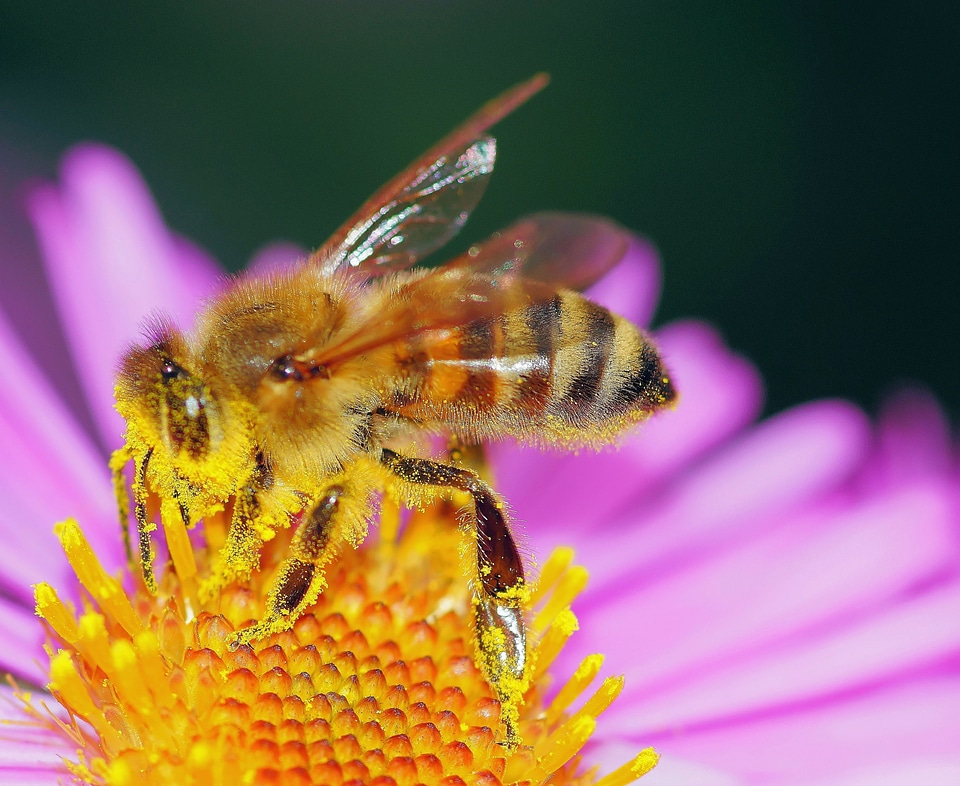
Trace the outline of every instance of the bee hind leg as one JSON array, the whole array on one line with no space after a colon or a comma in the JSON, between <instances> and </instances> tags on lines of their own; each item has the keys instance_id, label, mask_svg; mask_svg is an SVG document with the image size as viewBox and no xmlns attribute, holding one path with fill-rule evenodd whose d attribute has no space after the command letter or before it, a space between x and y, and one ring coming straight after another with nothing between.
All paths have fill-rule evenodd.
<instances>
[{"instance_id":1,"label":"bee hind leg","mask_svg":"<svg viewBox=\"0 0 960 786\"><path fill-rule=\"evenodd\" d=\"M290 555L280 565L276 579L268 594L264 617L251 626L236 632L232 646L238 646L290 628L309 606L313 604L325 586L324 566L334 555L341 538L337 537L338 519L342 517L341 505L347 501L344 487L333 484L320 494L314 505L304 516L290 546Z\"/></svg>"},{"instance_id":2,"label":"bee hind leg","mask_svg":"<svg viewBox=\"0 0 960 786\"><path fill-rule=\"evenodd\" d=\"M382 461L392 473L402 480L411 483L451 488L471 493L474 503L476 527L478 581L475 604L477 643L482 668L501 702L508 746L515 747L519 742L517 727L519 708L526 685L527 650L526 629L522 608L525 591L523 564L503 511L503 504L490 487L473 472L433 461L403 457L385 448L382 453Z\"/></svg>"}]
</instances>

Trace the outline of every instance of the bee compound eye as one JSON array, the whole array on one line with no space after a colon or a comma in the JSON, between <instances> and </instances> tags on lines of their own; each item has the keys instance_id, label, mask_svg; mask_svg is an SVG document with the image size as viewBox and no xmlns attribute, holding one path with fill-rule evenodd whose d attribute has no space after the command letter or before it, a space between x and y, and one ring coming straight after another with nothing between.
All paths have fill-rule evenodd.
<instances>
[{"instance_id":1,"label":"bee compound eye","mask_svg":"<svg viewBox=\"0 0 960 786\"><path fill-rule=\"evenodd\" d=\"M283 381L291 381L302 382L323 376L329 377L326 367L311 360L300 360L288 354L274 360L270 367L270 372L274 378Z\"/></svg>"},{"instance_id":2,"label":"bee compound eye","mask_svg":"<svg viewBox=\"0 0 960 786\"><path fill-rule=\"evenodd\" d=\"M273 376L281 380L296 379L298 375L298 371L296 363L291 355L285 355L274 360L270 367L270 371Z\"/></svg>"},{"instance_id":3,"label":"bee compound eye","mask_svg":"<svg viewBox=\"0 0 960 786\"><path fill-rule=\"evenodd\" d=\"M179 378L184 374L183 369L171 360L164 360L161 366L161 376L164 381L169 381Z\"/></svg>"}]
</instances>

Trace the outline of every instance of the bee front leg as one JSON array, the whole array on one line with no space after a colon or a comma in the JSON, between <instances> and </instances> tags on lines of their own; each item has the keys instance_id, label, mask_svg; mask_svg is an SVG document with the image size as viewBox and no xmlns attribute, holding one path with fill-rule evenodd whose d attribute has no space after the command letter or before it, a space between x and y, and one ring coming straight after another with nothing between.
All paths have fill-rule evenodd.
<instances>
[{"instance_id":1,"label":"bee front leg","mask_svg":"<svg viewBox=\"0 0 960 786\"><path fill-rule=\"evenodd\" d=\"M476 525L478 585L475 612L478 648L482 666L502 705L508 747L519 744L517 728L519 705L526 687L527 645L522 603L525 590L523 564L503 511L503 504L490 487L472 472L429 460L402 457L385 448L382 452L382 461L397 477L409 483L431 485L467 491L473 496Z\"/></svg>"},{"instance_id":2,"label":"bee front leg","mask_svg":"<svg viewBox=\"0 0 960 786\"><path fill-rule=\"evenodd\" d=\"M331 485L319 496L318 500L304 516L293 538L290 549L291 555L281 563L276 580L267 597L265 613L260 621L249 627L238 631L233 644L237 646L289 628L317 598L325 585L323 566L332 558L341 539L337 535L338 519L342 516L341 506L348 501L342 485Z\"/></svg>"},{"instance_id":3,"label":"bee front leg","mask_svg":"<svg viewBox=\"0 0 960 786\"><path fill-rule=\"evenodd\" d=\"M263 539L251 524L259 509L256 491L250 487L246 487L237 494L226 539L220 550L215 568L211 576L204 580L199 591L200 602L207 602L215 598L220 591L231 582L247 580L258 566Z\"/></svg>"}]
</instances>

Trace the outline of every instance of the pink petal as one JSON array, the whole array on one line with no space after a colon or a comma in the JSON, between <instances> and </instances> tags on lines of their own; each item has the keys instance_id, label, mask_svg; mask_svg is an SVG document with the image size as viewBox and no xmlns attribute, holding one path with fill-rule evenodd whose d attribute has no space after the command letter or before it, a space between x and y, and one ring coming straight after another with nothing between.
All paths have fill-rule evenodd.
<instances>
[{"instance_id":1,"label":"pink petal","mask_svg":"<svg viewBox=\"0 0 960 786\"><path fill-rule=\"evenodd\" d=\"M930 786L953 786L958 782L945 776L956 773L960 757L960 723L956 709L960 706L960 675L955 674L910 681L774 715L697 730L678 728L663 736L642 736L642 745L655 745L665 761L678 757L739 775L744 783L777 786L849 786L876 782ZM924 772L931 780L891 780L892 776ZM863 780L869 776L883 779L877 781Z\"/></svg>"},{"instance_id":2,"label":"pink petal","mask_svg":"<svg viewBox=\"0 0 960 786\"><path fill-rule=\"evenodd\" d=\"M614 269L586 291L588 297L637 325L646 325L650 320L659 297L660 287L660 264L658 250L646 239L635 235L628 252Z\"/></svg>"},{"instance_id":3,"label":"pink petal","mask_svg":"<svg viewBox=\"0 0 960 786\"><path fill-rule=\"evenodd\" d=\"M713 550L675 571L646 581L641 575L620 592L595 593L579 606L582 630L564 660L568 665L587 654L583 649L605 639L609 642L603 649L610 670L628 673L630 689L648 697L686 683L716 665L831 624L850 624L856 615L899 596L958 563L953 499L947 490L929 484L891 491L868 503L836 504L833 510L821 508L782 520L779 526L751 539ZM621 631L614 640L608 635L611 630Z\"/></svg>"},{"instance_id":4,"label":"pink petal","mask_svg":"<svg viewBox=\"0 0 960 786\"><path fill-rule=\"evenodd\" d=\"M75 756L76 745L67 741L64 737L27 716L20 701L9 686L3 684L0 688L0 784L62 784L68 773L62 762L62 757ZM44 696L33 696L34 706L41 712L45 712L40 704ZM56 706L56 702L50 696L46 696L46 703Z\"/></svg>"},{"instance_id":5,"label":"pink petal","mask_svg":"<svg viewBox=\"0 0 960 786\"><path fill-rule=\"evenodd\" d=\"M949 759L941 757L891 764L881 762L857 768L856 772L839 776L825 776L814 781L807 781L804 786L902 786L906 784L923 784L923 786L956 786L960 781L960 760L956 757Z\"/></svg>"},{"instance_id":6,"label":"pink petal","mask_svg":"<svg viewBox=\"0 0 960 786\"><path fill-rule=\"evenodd\" d=\"M660 732L679 726L699 725L789 707L816 703L830 696L891 681L908 672L922 670L960 652L960 580L908 599L891 604L880 613L853 619L841 625L732 660L727 664L692 676L653 695L639 691L626 697L608 713L620 728L638 733Z\"/></svg>"},{"instance_id":7,"label":"pink petal","mask_svg":"<svg viewBox=\"0 0 960 786\"><path fill-rule=\"evenodd\" d=\"M0 597L0 639L5 643L0 652L0 671L12 673L19 678L38 684L44 684L48 678L45 668L39 664L48 662L42 646L47 636L38 620L31 610Z\"/></svg>"},{"instance_id":8,"label":"pink petal","mask_svg":"<svg viewBox=\"0 0 960 786\"><path fill-rule=\"evenodd\" d=\"M662 500L643 509L627 512L605 527L603 538L587 535L572 542L584 564L602 566L593 583L593 592L611 583L628 581L655 565L662 569L672 565L671 559L700 552L751 531L778 524L779 518L842 484L863 461L869 438L869 423L860 411L846 402L826 401L803 405L766 421L686 473L666 491Z\"/></svg>"},{"instance_id":9,"label":"pink petal","mask_svg":"<svg viewBox=\"0 0 960 786\"><path fill-rule=\"evenodd\" d=\"M513 507L518 521L550 523L530 534L539 549L548 549L564 536L557 534L567 528L586 533L596 522L608 520L618 511L643 505L642 498L713 446L751 421L760 408L761 388L758 376L750 363L728 352L717 334L703 323L685 322L669 326L657 337L682 395L675 411L658 414L628 438L620 449L609 448L599 453L543 454L531 448L501 445L491 446L490 453L498 488Z\"/></svg>"},{"instance_id":10,"label":"pink petal","mask_svg":"<svg viewBox=\"0 0 960 786\"><path fill-rule=\"evenodd\" d=\"M244 275L258 277L290 269L307 256L307 252L300 246L293 243L280 241L269 244L256 251L244 270Z\"/></svg>"},{"instance_id":11,"label":"pink petal","mask_svg":"<svg viewBox=\"0 0 960 786\"><path fill-rule=\"evenodd\" d=\"M942 410L934 398L928 392L917 390L905 390L893 397L885 404L878 423L877 450L867 470L867 483L880 487L892 483L901 483L912 478L934 476L945 478L950 475L954 461L954 450L951 444L950 427Z\"/></svg>"},{"instance_id":12,"label":"pink petal","mask_svg":"<svg viewBox=\"0 0 960 786\"><path fill-rule=\"evenodd\" d=\"M41 187L32 194L28 208L36 228L51 285L77 365L78 373L106 445L117 446L123 421L112 410L114 369L121 353L137 339L143 320L161 308L188 327L200 299L213 291L216 282L210 275L215 268L195 249L171 237L138 173L122 155L105 147L86 145L74 149L63 161L61 188ZM193 272L185 277L185 268Z\"/></svg>"},{"instance_id":13,"label":"pink petal","mask_svg":"<svg viewBox=\"0 0 960 786\"><path fill-rule=\"evenodd\" d=\"M105 532L106 523L116 519L115 504L104 457L93 445L52 389L0 314L0 441L10 456L15 456L0 474L0 490L4 503L0 508L0 527L7 545L0 559L7 570L1 572L7 591L32 603L29 584L42 579L56 581L68 575L65 562L53 534L53 523L69 516L77 517L100 550L108 568L118 566L117 527Z\"/></svg>"}]
</instances>

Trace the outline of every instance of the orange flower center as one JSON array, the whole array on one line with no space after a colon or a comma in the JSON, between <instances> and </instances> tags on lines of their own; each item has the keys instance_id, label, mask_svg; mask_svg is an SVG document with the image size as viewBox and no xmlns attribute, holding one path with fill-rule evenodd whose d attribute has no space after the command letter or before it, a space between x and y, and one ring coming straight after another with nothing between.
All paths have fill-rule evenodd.
<instances>
[{"instance_id":1,"label":"orange flower center","mask_svg":"<svg viewBox=\"0 0 960 786\"><path fill-rule=\"evenodd\" d=\"M173 571L166 571L156 598L140 589L129 597L119 582L104 571L75 522L58 525L59 539L89 599L79 618L46 583L36 586L37 611L52 631L49 690L71 715L69 724L29 708L77 744L77 758L66 767L85 782L110 785L305 784L400 786L424 784L628 784L653 767L657 755L648 749L600 781L581 764L579 752L594 730L597 716L620 694L622 678L609 678L585 701L581 698L603 661L591 655L547 703L548 668L577 626L569 604L585 584L586 571L571 564L572 552L558 549L546 563L529 601L531 651L529 685L523 695L499 702L476 662L470 588L456 556L461 539L450 507L439 505L413 516L397 537L386 534L356 550L346 549L328 570L328 585L315 606L287 631L232 649L230 634L262 615L266 587L284 545L282 535L272 542L252 583L228 587L210 607L197 608ZM521 745L505 745L505 714L514 717ZM209 563L201 549L197 561L200 568Z\"/></svg>"}]
</instances>

